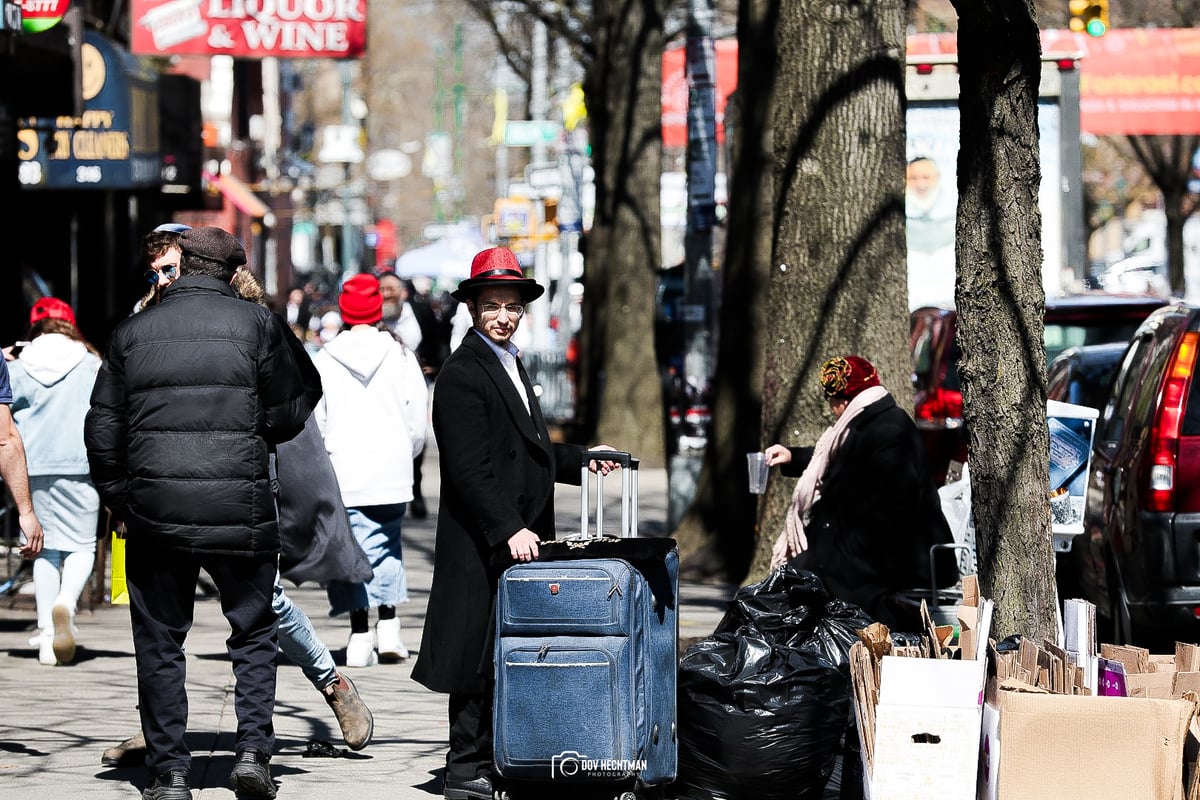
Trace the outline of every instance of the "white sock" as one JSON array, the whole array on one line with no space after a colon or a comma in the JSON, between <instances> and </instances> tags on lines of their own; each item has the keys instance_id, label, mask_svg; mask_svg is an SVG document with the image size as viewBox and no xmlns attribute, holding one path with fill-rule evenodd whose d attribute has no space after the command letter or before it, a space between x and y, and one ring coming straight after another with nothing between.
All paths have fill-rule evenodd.
<instances>
[{"instance_id":1,"label":"white sock","mask_svg":"<svg viewBox=\"0 0 1200 800\"><path fill-rule=\"evenodd\" d=\"M58 566L58 560L61 555L60 551L44 551L34 558L33 573L38 626L42 630L52 630L52 609L56 599L60 593L60 574Z\"/></svg>"},{"instance_id":2,"label":"white sock","mask_svg":"<svg viewBox=\"0 0 1200 800\"><path fill-rule=\"evenodd\" d=\"M55 600L55 605L66 605L74 615L77 609L78 601L86 585L92 574L95 558L95 551L78 551L68 553L63 564L60 590Z\"/></svg>"}]
</instances>

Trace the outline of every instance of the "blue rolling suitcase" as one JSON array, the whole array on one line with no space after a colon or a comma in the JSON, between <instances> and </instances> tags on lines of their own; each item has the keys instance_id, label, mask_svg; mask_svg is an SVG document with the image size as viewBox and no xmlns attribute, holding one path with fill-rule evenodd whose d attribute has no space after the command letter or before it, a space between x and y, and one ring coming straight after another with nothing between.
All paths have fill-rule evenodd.
<instances>
[{"instance_id":1,"label":"blue rolling suitcase","mask_svg":"<svg viewBox=\"0 0 1200 800\"><path fill-rule=\"evenodd\" d=\"M494 757L497 772L515 789L527 782L611 788L616 796L673 782L677 768L676 714L678 553L674 539L636 537L636 460L628 454L592 450L583 459L581 534L540 546L539 561L512 565L501 575L497 603L495 662ZM622 466L621 537L589 536L587 462L596 458L621 461ZM603 525L603 477L596 478L597 528Z\"/></svg>"}]
</instances>

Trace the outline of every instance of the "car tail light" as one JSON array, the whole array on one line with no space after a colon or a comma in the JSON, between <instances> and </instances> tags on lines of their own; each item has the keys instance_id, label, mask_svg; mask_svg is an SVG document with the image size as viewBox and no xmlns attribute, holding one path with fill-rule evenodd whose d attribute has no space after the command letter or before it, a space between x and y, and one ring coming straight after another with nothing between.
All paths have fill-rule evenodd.
<instances>
[{"instance_id":1,"label":"car tail light","mask_svg":"<svg viewBox=\"0 0 1200 800\"><path fill-rule=\"evenodd\" d=\"M963 413L963 401L961 392L941 388L930 391L915 410L915 415L918 420L946 422L952 425L961 420Z\"/></svg>"},{"instance_id":2,"label":"car tail light","mask_svg":"<svg viewBox=\"0 0 1200 800\"><path fill-rule=\"evenodd\" d=\"M1197 355L1197 347L1200 342L1200 332L1192 331L1185 333L1171 360L1162 392L1162 401L1151 437L1150 450L1151 457L1146 496L1147 509L1153 511L1170 511L1174 504L1174 488L1179 440L1188 393Z\"/></svg>"},{"instance_id":3,"label":"car tail light","mask_svg":"<svg viewBox=\"0 0 1200 800\"><path fill-rule=\"evenodd\" d=\"M685 415L685 420L688 424L700 426L708 424L711 420L711 414L706 406L689 406Z\"/></svg>"}]
</instances>

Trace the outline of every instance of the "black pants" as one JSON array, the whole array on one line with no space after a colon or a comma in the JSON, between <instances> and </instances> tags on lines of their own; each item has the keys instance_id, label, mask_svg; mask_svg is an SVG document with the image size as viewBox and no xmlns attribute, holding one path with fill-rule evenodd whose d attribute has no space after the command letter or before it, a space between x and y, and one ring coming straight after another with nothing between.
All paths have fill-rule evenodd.
<instances>
[{"instance_id":1,"label":"black pants","mask_svg":"<svg viewBox=\"0 0 1200 800\"><path fill-rule=\"evenodd\" d=\"M448 706L449 714L449 745L445 778L446 782L466 782L483 775L491 778L493 762L493 732L492 727L493 687L490 683L487 689L482 695L450 694Z\"/></svg>"},{"instance_id":2,"label":"black pants","mask_svg":"<svg viewBox=\"0 0 1200 800\"><path fill-rule=\"evenodd\" d=\"M276 687L277 618L271 604L278 559L275 554L247 557L213 556L167 552L131 543L126 553L126 574L130 598L130 613L138 680L138 698L142 729L147 742L146 766L153 777L174 769L190 769L191 755L184 741L188 718L184 641L193 623L196 586L201 567L207 571L218 588L222 610L232 629L227 644L235 678L236 750L253 749L269 756L274 748L273 716Z\"/></svg>"}]
</instances>

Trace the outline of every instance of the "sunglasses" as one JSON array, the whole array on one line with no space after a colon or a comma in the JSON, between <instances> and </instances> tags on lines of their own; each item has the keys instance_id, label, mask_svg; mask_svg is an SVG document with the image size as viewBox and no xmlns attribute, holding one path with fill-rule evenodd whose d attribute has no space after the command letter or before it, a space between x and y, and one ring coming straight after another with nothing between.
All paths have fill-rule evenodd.
<instances>
[{"instance_id":1,"label":"sunglasses","mask_svg":"<svg viewBox=\"0 0 1200 800\"><path fill-rule=\"evenodd\" d=\"M145 278L149 284L154 285L159 282L160 276L164 275L170 279L174 279L177 274L177 266L173 265L163 266L162 270L150 269L146 270L145 274Z\"/></svg>"}]
</instances>

